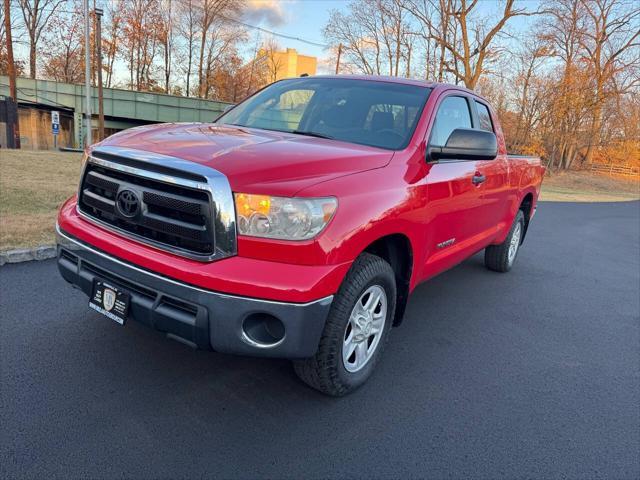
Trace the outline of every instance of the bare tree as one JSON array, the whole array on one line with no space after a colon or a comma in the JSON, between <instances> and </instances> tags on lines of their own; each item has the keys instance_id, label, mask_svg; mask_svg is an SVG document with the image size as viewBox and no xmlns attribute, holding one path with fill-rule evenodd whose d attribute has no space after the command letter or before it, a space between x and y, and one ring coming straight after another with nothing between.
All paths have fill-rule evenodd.
<instances>
[{"instance_id":1,"label":"bare tree","mask_svg":"<svg viewBox=\"0 0 640 480\"><path fill-rule=\"evenodd\" d=\"M137 90L159 90L157 81L154 76L157 66L155 62L158 53L160 42L157 26L160 22L159 7L159 0L130 0L125 3L125 11L123 25L123 33L122 50L129 67L130 88Z\"/></svg>"},{"instance_id":2,"label":"bare tree","mask_svg":"<svg viewBox=\"0 0 640 480\"><path fill-rule=\"evenodd\" d=\"M102 65L106 72L106 88L112 87L116 55L118 54L121 47L120 43L121 39L123 18L123 0L115 0L112 2L107 2L107 22L106 35L103 36L103 51L105 52L106 62Z\"/></svg>"},{"instance_id":3,"label":"bare tree","mask_svg":"<svg viewBox=\"0 0 640 480\"><path fill-rule=\"evenodd\" d=\"M59 6L63 4L65 0L19 0L20 7L29 39L29 74L31 78L36 78L37 47L44 30L50 20L54 15Z\"/></svg>"},{"instance_id":4,"label":"bare tree","mask_svg":"<svg viewBox=\"0 0 640 480\"><path fill-rule=\"evenodd\" d=\"M423 31L440 46L442 71L446 71L455 75L456 79L464 83L467 88L473 89L486 69L486 65L496 54L496 39L504 30L509 20L515 17L535 15L541 12L530 12L523 8L515 8L515 0L506 0L502 10L492 22L478 13L477 8L479 4L478 0L439 0L437 4L432 0L407 0L406 8L423 24ZM445 60L445 51L450 60ZM434 16L434 11L439 13Z\"/></svg>"},{"instance_id":5,"label":"bare tree","mask_svg":"<svg viewBox=\"0 0 640 480\"><path fill-rule=\"evenodd\" d=\"M405 0L354 0L349 4L347 12L336 10L331 11L329 20L324 28L323 33L328 42L335 48L341 44L346 63L350 63L357 70L369 74L397 76L407 70L406 63L409 58L408 47L413 44L409 38L412 32L408 19L408 14L404 7Z\"/></svg>"},{"instance_id":6,"label":"bare tree","mask_svg":"<svg viewBox=\"0 0 640 480\"><path fill-rule=\"evenodd\" d=\"M243 29L234 24L229 25L224 17L219 17L212 23L212 27L205 42L206 48L206 54L204 64L201 70L200 87L199 89L201 98L210 98L215 97L215 83L213 80L217 69L225 62L229 55L236 54L235 46L239 41L243 39L245 33Z\"/></svg>"},{"instance_id":7,"label":"bare tree","mask_svg":"<svg viewBox=\"0 0 640 480\"><path fill-rule=\"evenodd\" d=\"M193 0L182 0L178 3L177 10L177 15L179 20L177 25L178 35L185 40L186 60L186 86L185 91L187 96L191 94L191 77L193 73L193 62L196 49L197 35L197 24L196 26L197 17L196 6Z\"/></svg>"},{"instance_id":8,"label":"bare tree","mask_svg":"<svg viewBox=\"0 0 640 480\"><path fill-rule=\"evenodd\" d=\"M267 40L260 49L255 60L257 67L263 69L268 83L272 83L276 81L281 73L284 66L284 61L282 57L279 53L281 49L277 42L272 38Z\"/></svg>"},{"instance_id":9,"label":"bare tree","mask_svg":"<svg viewBox=\"0 0 640 480\"><path fill-rule=\"evenodd\" d=\"M515 54L517 74L513 82L513 87L515 99L515 105L517 113L515 129L510 139L511 145L520 146L530 144L532 135L540 119L541 111L543 90L538 81L538 72L548 57L549 51L539 37L529 38L523 42L522 49Z\"/></svg>"},{"instance_id":10,"label":"bare tree","mask_svg":"<svg viewBox=\"0 0 640 480\"><path fill-rule=\"evenodd\" d=\"M584 26L585 14L581 0L554 0L547 5L548 15L540 25L541 36L550 52L550 56L560 62L556 69L555 81L551 81L546 108L549 117L546 123L549 147L549 165L553 168L556 164L562 168L568 168L573 162L581 146L580 135L587 110L585 103L589 99L584 85L588 80L580 64L580 41Z\"/></svg>"},{"instance_id":11,"label":"bare tree","mask_svg":"<svg viewBox=\"0 0 640 480\"><path fill-rule=\"evenodd\" d=\"M446 46L450 44L456 44L456 27L453 23L453 17L450 13L453 9L453 0L406 0L403 7L416 19L417 23L415 34L420 37L424 43L425 67L425 79L443 82L449 72L454 73L454 82L458 77L457 59L454 57L451 62L449 58L450 54Z\"/></svg>"},{"instance_id":12,"label":"bare tree","mask_svg":"<svg viewBox=\"0 0 640 480\"><path fill-rule=\"evenodd\" d=\"M164 85L165 93L170 93L170 83L172 58L174 29L173 19L172 0L162 0L159 16L159 29L158 34L160 42L162 46L164 65Z\"/></svg>"},{"instance_id":13,"label":"bare tree","mask_svg":"<svg viewBox=\"0 0 640 480\"><path fill-rule=\"evenodd\" d=\"M24 76L25 67L24 62L14 55L14 45L18 43L16 40L16 18L12 10L10 0L5 0L2 8L0 8L0 75L4 75L8 76L10 80L10 84L13 84L12 80L17 76ZM15 85L10 85L10 97L15 95L14 89Z\"/></svg>"},{"instance_id":14,"label":"bare tree","mask_svg":"<svg viewBox=\"0 0 640 480\"><path fill-rule=\"evenodd\" d=\"M587 17L588 25L583 30L580 41L590 68L594 85L594 93L592 116L585 159L587 163L591 163L594 145L600 143L599 139L602 133L603 107L609 97L616 94L620 86L614 81L616 73L633 69L637 74L640 61L640 4L623 0L582 0ZM640 85L640 77L637 76L625 85L625 90Z\"/></svg>"},{"instance_id":15,"label":"bare tree","mask_svg":"<svg viewBox=\"0 0 640 480\"><path fill-rule=\"evenodd\" d=\"M234 42L233 35L238 32L230 32L228 18L236 18L245 4L240 0L202 0L199 6L197 21L199 28L200 46L198 68L198 88L199 96L205 98L207 91L207 80L214 62L224 50L224 46Z\"/></svg>"},{"instance_id":16,"label":"bare tree","mask_svg":"<svg viewBox=\"0 0 640 480\"><path fill-rule=\"evenodd\" d=\"M53 17L48 23L41 41L45 48L40 53L40 63L42 67L42 75L47 78L66 83L80 83L84 81L85 74L84 69L84 43L77 40L84 36L84 25L80 4L72 4L73 13L66 12Z\"/></svg>"}]
</instances>

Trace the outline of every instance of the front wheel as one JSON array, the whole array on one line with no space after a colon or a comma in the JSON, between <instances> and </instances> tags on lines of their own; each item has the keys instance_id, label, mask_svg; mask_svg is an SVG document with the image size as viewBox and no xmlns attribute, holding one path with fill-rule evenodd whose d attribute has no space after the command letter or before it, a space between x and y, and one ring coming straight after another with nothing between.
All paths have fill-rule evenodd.
<instances>
[{"instance_id":1,"label":"front wheel","mask_svg":"<svg viewBox=\"0 0 640 480\"><path fill-rule=\"evenodd\" d=\"M294 370L303 381L315 389L332 396L342 396L361 386L370 376L381 356L392 326L396 302L396 292L395 275L390 265L384 259L364 252L354 263L335 297L329 313L317 352L312 358L294 361Z\"/></svg>"},{"instance_id":2,"label":"front wheel","mask_svg":"<svg viewBox=\"0 0 640 480\"><path fill-rule=\"evenodd\" d=\"M522 210L519 210L508 235L504 242L498 245L491 245L485 249L485 264L488 269L500 272L508 272L512 268L518 253L523 238L525 225L525 218Z\"/></svg>"}]
</instances>

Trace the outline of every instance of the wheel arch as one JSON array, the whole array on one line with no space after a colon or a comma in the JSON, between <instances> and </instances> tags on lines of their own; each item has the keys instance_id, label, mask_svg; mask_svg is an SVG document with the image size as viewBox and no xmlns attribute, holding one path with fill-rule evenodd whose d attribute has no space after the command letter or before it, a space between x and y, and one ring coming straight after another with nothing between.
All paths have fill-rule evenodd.
<instances>
[{"instance_id":1,"label":"wheel arch","mask_svg":"<svg viewBox=\"0 0 640 480\"><path fill-rule=\"evenodd\" d=\"M524 241L529 225L531 217L533 207L533 203L534 199L533 194L530 192L525 195L520 203L518 210L523 211L525 222L524 230L520 244Z\"/></svg>"},{"instance_id":2,"label":"wheel arch","mask_svg":"<svg viewBox=\"0 0 640 480\"><path fill-rule=\"evenodd\" d=\"M398 233L383 236L374 241L367 246L364 251L378 256L382 258L390 264L395 274L397 291L396 306L393 324L395 326L399 325L402 321L406 307L410 291L410 285L413 268L414 259L413 250L410 239L406 235Z\"/></svg>"}]
</instances>

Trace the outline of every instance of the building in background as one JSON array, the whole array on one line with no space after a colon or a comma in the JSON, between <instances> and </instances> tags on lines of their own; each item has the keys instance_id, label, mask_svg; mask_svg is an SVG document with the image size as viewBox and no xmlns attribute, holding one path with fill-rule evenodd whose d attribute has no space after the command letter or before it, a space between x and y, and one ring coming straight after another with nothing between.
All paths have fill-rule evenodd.
<instances>
[{"instance_id":1,"label":"building in background","mask_svg":"<svg viewBox=\"0 0 640 480\"><path fill-rule=\"evenodd\" d=\"M265 80L269 83L286 78L298 77L302 75L315 75L317 68L317 57L309 56L299 54L296 49L288 48L284 51L278 51L276 46L267 44L258 51L256 61L264 71Z\"/></svg>"}]
</instances>

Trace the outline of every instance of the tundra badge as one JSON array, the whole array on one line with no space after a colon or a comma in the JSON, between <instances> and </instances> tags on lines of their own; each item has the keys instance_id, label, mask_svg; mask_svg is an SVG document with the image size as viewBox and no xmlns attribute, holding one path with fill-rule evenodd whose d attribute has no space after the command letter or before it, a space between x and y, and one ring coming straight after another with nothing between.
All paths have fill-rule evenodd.
<instances>
[{"instance_id":1,"label":"tundra badge","mask_svg":"<svg viewBox=\"0 0 640 480\"><path fill-rule=\"evenodd\" d=\"M456 239L454 238L452 238L437 244L437 248L440 249L444 248L453 244L454 244Z\"/></svg>"}]
</instances>

